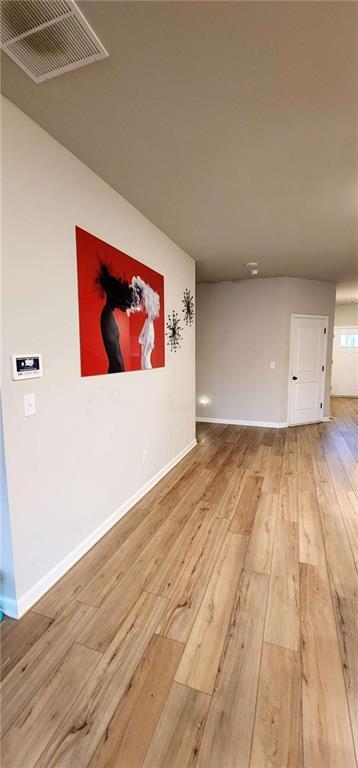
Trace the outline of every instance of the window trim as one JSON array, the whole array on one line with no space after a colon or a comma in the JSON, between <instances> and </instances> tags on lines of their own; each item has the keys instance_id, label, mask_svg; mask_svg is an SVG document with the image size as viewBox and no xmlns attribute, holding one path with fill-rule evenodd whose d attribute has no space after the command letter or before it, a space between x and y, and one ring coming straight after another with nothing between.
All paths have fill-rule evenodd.
<instances>
[{"instance_id":1,"label":"window trim","mask_svg":"<svg viewBox=\"0 0 358 768\"><path fill-rule=\"evenodd\" d=\"M353 346L346 346L341 344L341 336L347 336L351 335L358 336L358 325L351 326L345 325L341 325L339 326L334 326L334 335L338 337L337 340L337 346L340 351L358 351L358 344Z\"/></svg>"}]
</instances>

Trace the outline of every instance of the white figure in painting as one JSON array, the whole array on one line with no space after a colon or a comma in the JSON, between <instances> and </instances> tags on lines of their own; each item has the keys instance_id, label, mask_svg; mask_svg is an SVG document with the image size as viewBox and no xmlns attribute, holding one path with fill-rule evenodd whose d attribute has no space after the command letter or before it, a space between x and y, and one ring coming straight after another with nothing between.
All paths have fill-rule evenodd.
<instances>
[{"instance_id":1,"label":"white figure in painting","mask_svg":"<svg viewBox=\"0 0 358 768\"><path fill-rule=\"evenodd\" d=\"M154 290L138 276L133 278L132 283L133 288L137 291L140 296L140 305L138 308L146 312L147 316L142 328L139 338L139 342L142 348L141 357L141 369L152 369L151 358L151 354L154 348L155 337L154 324L154 320L159 316L160 310L160 298L158 293Z\"/></svg>"}]
</instances>

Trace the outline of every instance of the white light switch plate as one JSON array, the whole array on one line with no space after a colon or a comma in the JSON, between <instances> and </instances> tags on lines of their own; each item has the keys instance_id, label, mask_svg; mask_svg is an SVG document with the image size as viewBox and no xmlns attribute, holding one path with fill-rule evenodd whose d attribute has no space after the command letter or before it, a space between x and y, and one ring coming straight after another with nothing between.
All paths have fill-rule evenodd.
<instances>
[{"instance_id":1,"label":"white light switch plate","mask_svg":"<svg viewBox=\"0 0 358 768\"><path fill-rule=\"evenodd\" d=\"M35 414L36 412L35 394L33 393L29 393L24 395L24 412L25 416L31 416Z\"/></svg>"},{"instance_id":2,"label":"white light switch plate","mask_svg":"<svg viewBox=\"0 0 358 768\"><path fill-rule=\"evenodd\" d=\"M270 367L271 369L275 369L276 367L276 363L275 361L271 361L270 363Z\"/></svg>"}]
</instances>

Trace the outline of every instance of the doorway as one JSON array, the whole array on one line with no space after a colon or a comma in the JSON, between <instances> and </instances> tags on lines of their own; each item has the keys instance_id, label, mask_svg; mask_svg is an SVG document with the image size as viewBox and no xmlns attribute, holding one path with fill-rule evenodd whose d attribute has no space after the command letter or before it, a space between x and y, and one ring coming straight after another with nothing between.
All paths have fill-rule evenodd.
<instances>
[{"instance_id":1,"label":"doorway","mask_svg":"<svg viewBox=\"0 0 358 768\"><path fill-rule=\"evenodd\" d=\"M319 316L295 314L291 316L290 355L288 398L288 425L295 425L323 421L323 409L326 371L327 342L328 316Z\"/></svg>"},{"instance_id":2,"label":"doorway","mask_svg":"<svg viewBox=\"0 0 358 768\"><path fill-rule=\"evenodd\" d=\"M335 326L334 332L333 351L332 384L332 395L343 397L358 397L358 326Z\"/></svg>"}]
</instances>

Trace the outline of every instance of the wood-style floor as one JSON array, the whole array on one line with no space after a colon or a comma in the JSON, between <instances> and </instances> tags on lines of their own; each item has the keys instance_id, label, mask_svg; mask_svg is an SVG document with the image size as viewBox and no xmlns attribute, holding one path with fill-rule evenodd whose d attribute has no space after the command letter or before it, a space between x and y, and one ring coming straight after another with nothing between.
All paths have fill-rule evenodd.
<instances>
[{"instance_id":1,"label":"wood-style floor","mask_svg":"<svg viewBox=\"0 0 358 768\"><path fill-rule=\"evenodd\" d=\"M278 430L199 424L198 446L138 504L84 558L17 623L6 619L2 626L2 760L5 768L188 768L354 768L358 749L358 401L353 399L332 400L332 423Z\"/></svg>"}]
</instances>

